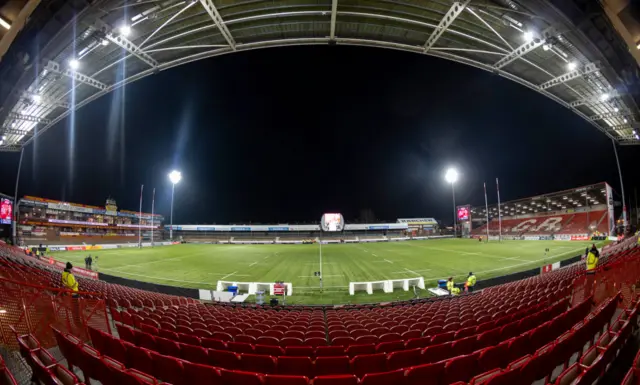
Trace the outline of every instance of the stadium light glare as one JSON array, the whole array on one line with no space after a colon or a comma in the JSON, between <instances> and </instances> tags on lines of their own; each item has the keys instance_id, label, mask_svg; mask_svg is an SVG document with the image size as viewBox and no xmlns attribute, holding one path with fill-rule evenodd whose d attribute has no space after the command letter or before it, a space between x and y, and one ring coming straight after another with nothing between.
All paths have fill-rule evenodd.
<instances>
[{"instance_id":1,"label":"stadium light glare","mask_svg":"<svg viewBox=\"0 0 640 385\"><path fill-rule=\"evenodd\" d=\"M605 101L609 99L609 95L608 93L604 93L600 96L600 100L603 101Z\"/></svg>"},{"instance_id":2,"label":"stadium light glare","mask_svg":"<svg viewBox=\"0 0 640 385\"><path fill-rule=\"evenodd\" d=\"M39 95L37 94L33 94L35 95L32 95L32 100L36 103L40 103L42 99L43 98Z\"/></svg>"},{"instance_id":3,"label":"stadium light glare","mask_svg":"<svg viewBox=\"0 0 640 385\"><path fill-rule=\"evenodd\" d=\"M172 184L176 185L175 184L179 183L182 177L180 172L175 170L169 174L169 178L172 183Z\"/></svg>"},{"instance_id":4,"label":"stadium light glare","mask_svg":"<svg viewBox=\"0 0 640 385\"><path fill-rule=\"evenodd\" d=\"M168 176L170 180L172 183L171 204L170 219L170 239L172 242L173 238L172 239L173 232L173 203L174 199L175 185L181 181L182 177L180 172L176 170L173 170Z\"/></svg>"},{"instance_id":5,"label":"stadium light glare","mask_svg":"<svg viewBox=\"0 0 640 385\"><path fill-rule=\"evenodd\" d=\"M567 64L567 67L570 72L571 71L575 70L577 67L578 66L576 62L574 61L572 61Z\"/></svg>"},{"instance_id":6,"label":"stadium light glare","mask_svg":"<svg viewBox=\"0 0 640 385\"><path fill-rule=\"evenodd\" d=\"M458 178L458 171L454 168L448 168L445 174L445 180L451 184L453 201L453 215L454 219L453 223L454 231L454 238L457 238L457 216L455 200L455 190L454 185Z\"/></svg>"},{"instance_id":7,"label":"stadium light glare","mask_svg":"<svg viewBox=\"0 0 640 385\"><path fill-rule=\"evenodd\" d=\"M534 35L532 31L528 31L528 30L523 33L523 37L526 42L529 42L533 40L534 39Z\"/></svg>"},{"instance_id":8,"label":"stadium light glare","mask_svg":"<svg viewBox=\"0 0 640 385\"><path fill-rule=\"evenodd\" d=\"M121 35L126 37L130 35L131 31L131 27L130 26L125 24L119 27L119 31Z\"/></svg>"},{"instance_id":9,"label":"stadium light glare","mask_svg":"<svg viewBox=\"0 0 640 385\"><path fill-rule=\"evenodd\" d=\"M618 107L614 107L614 112L619 112L619 108Z\"/></svg>"},{"instance_id":10,"label":"stadium light glare","mask_svg":"<svg viewBox=\"0 0 640 385\"><path fill-rule=\"evenodd\" d=\"M78 69L80 65L79 61L76 59L70 59L69 62L69 67L74 70Z\"/></svg>"},{"instance_id":11,"label":"stadium light glare","mask_svg":"<svg viewBox=\"0 0 640 385\"><path fill-rule=\"evenodd\" d=\"M445 176L445 180L449 183L454 183L456 182L458 178L458 174L457 170L453 168L450 168L446 171Z\"/></svg>"},{"instance_id":12,"label":"stadium light glare","mask_svg":"<svg viewBox=\"0 0 640 385\"><path fill-rule=\"evenodd\" d=\"M101 39L103 40L101 42L102 46L106 46L109 45L109 40L105 39Z\"/></svg>"}]
</instances>

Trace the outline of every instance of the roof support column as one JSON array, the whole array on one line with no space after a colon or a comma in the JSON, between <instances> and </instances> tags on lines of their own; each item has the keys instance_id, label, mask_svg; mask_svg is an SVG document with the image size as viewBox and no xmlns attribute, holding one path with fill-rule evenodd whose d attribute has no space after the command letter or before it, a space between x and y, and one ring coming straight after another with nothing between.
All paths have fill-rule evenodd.
<instances>
[{"instance_id":1,"label":"roof support column","mask_svg":"<svg viewBox=\"0 0 640 385\"><path fill-rule=\"evenodd\" d=\"M331 20L330 29L330 40L335 40L335 32L336 26L337 10L338 0L332 0Z\"/></svg>"}]
</instances>

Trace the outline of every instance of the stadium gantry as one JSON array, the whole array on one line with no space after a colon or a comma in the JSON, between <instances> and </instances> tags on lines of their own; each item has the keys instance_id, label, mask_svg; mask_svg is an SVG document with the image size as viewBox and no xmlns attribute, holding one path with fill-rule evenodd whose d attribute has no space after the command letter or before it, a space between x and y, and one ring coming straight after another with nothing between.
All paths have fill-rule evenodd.
<instances>
[{"instance_id":1,"label":"stadium gantry","mask_svg":"<svg viewBox=\"0 0 640 385\"><path fill-rule=\"evenodd\" d=\"M619 144L640 144L635 128L639 113L636 96L625 86L638 80L636 47L616 13L607 11L607 2L555 0L367 0L286 0L273 2L242 0L176 0L154 1L90 0L10 1L12 9L2 13L13 15L13 20L4 20L5 29L0 51L2 58L0 97L2 121L0 151L18 151L77 109L120 87L163 70L214 56L260 48L302 45L351 45L397 49L459 62L492 72L538 92L568 108ZM16 4L25 4L22 9L16 9Z\"/></svg>"}]
</instances>

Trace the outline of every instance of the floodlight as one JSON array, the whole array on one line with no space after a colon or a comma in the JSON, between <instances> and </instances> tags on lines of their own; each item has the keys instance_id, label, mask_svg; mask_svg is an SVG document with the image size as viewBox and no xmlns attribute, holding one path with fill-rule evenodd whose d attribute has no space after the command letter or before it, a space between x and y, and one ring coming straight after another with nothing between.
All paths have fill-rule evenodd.
<instances>
[{"instance_id":1,"label":"floodlight","mask_svg":"<svg viewBox=\"0 0 640 385\"><path fill-rule=\"evenodd\" d=\"M637 44L637 49L640 49L640 43Z\"/></svg>"},{"instance_id":2,"label":"floodlight","mask_svg":"<svg viewBox=\"0 0 640 385\"><path fill-rule=\"evenodd\" d=\"M617 112L619 111L619 108L618 107L614 107L614 111Z\"/></svg>"},{"instance_id":3,"label":"floodlight","mask_svg":"<svg viewBox=\"0 0 640 385\"><path fill-rule=\"evenodd\" d=\"M449 183L454 183L456 182L458 178L458 174L457 170L453 168L449 168L446 172L445 176L445 180Z\"/></svg>"},{"instance_id":4,"label":"floodlight","mask_svg":"<svg viewBox=\"0 0 640 385\"><path fill-rule=\"evenodd\" d=\"M529 42L533 40L534 38L533 32L529 31L525 31L523 34L523 37L526 42Z\"/></svg>"},{"instance_id":5,"label":"floodlight","mask_svg":"<svg viewBox=\"0 0 640 385\"><path fill-rule=\"evenodd\" d=\"M11 24L4 19L2 18L0 18L0 26L1 26L7 30L9 30L11 28Z\"/></svg>"},{"instance_id":6,"label":"floodlight","mask_svg":"<svg viewBox=\"0 0 640 385\"><path fill-rule=\"evenodd\" d=\"M105 39L102 39L101 43L104 47L105 46L109 45L109 40Z\"/></svg>"},{"instance_id":7,"label":"floodlight","mask_svg":"<svg viewBox=\"0 0 640 385\"><path fill-rule=\"evenodd\" d=\"M600 96L600 100L603 101L605 101L609 99L610 95L608 93L604 93Z\"/></svg>"},{"instance_id":8,"label":"floodlight","mask_svg":"<svg viewBox=\"0 0 640 385\"><path fill-rule=\"evenodd\" d=\"M2 145L4 141L2 140L0 140L0 145Z\"/></svg>"},{"instance_id":9,"label":"floodlight","mask_svg":"<svg viewBox=\"0 0 640 385\"><path fill-rule=\"evenodd\" d=\"M628 122L627 118L622 119L624 120L624 123L628 123Z\"/></svg>"},{"instance_id":10,"label":"floodlight","mask_svg":"<svg viewBox=\"0 0 640 385\"><path fill-rule=\"evenodd\" d=\"M7 310L3 309L0 309L0 314L4 314L7 313Z\"/></svg>"},{"instance_id":11,"label":"floodlight","mask_svg":"<svg viewBox=\"0 0 640 385\"><path fill-rule=\"evenodd\" d=\"M572 71L576 69L578 65L576 65L578 64L574 61L567 63L567 67L569 71Z\"/></svg>"},{"instance_id":12,"label":"floodlight","mask_svg":"<svg viewBox=\"0 0 640 385\"><path fill-rule=\"evenodd\" d=\"M121 35L126 37L127 36L131 33L131 28L130 26L125 24L126 25L122 25L119 29L119 31Z\"/></svg>"},{"instance_id":13,"label":"floodlight","mask_svg":"<svg viewBox=\"0 0 640 385\"><path fill-rule=\"evenodd\" d=\"M42 98L40 95L36 94L32 95L32 100L37 103L41 102Z\"/></svg>"},{"instance_id":14,"label":"floodlight","mask_svg":"<svg viewBox=\"0 0 640 385\"><path fill-rule=\"evenodd\" d=\"M543 50L546 51L548 51L550 49L551 45L547 44L544 44L543 46Z\"/></svg>"},{"instance_id":15,"label":"floodlight","mask_svg":"<svg viewBox=\"0 0 640 385\"><path fill-rule=\"evenodd\" d=\"M179 183L182 177L180 172L175 170L169 174L169 178L172 183L172 184L176 185L175 184Z\"/></svg>"},{"instance_id":16,"label":"floodlight","mask_svg":"<svg viewBox=\"0 0 640 385\"><path fill-rule=\"evenodd\" d=\"M80 64L78 60L76 59L71 59L70 61L69 59L69 64L70 68L74 70L78 69Z\"/></svg>"}]
</instances>

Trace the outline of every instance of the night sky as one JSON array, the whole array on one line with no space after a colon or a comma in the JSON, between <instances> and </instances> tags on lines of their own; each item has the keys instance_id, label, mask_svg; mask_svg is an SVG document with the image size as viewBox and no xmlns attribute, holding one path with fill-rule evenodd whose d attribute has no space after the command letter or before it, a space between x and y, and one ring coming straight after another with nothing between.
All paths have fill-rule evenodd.
<instances>
[{"instance_id":1,"label":"night sky","mask_svg":"<svg viewBox=\"0 0 640 385\"><path fill-rule=\"evenodd\" d=\"M394 221L399 217L433 217L450 223L452 215L451 187L442 180L445 167L457 166L463 178L456 186L456 203L484 204L482 181L489 182L489 203L496 202L495 177L500 178L502 200L521 198L607 180L619 194L620 187L611 140L576 115L547 98L496 75L445 60L409 53L369 48L320 46L277 48L226 55L168 70L126 86L125 118L120 120L122 92L109 94L76 112L74 150L70 151L71 131L69 118L52 128L25 152L19 196L30 195L101 206L110 195L121 209L138 210L140 183L145 186L143 211L151 211L151 188L156 187L156 210L168 219L171 188L167 175L173 167L182 171L183 181L176 187L174 223L275 223L318 222L323 212L342 212L348 222L356 220L368 208L378 220ZM640 179L640 146L619 148L628 197ZM12 195L19 155L0 153L0 192Z\"/></svg>"}]
</instances>

